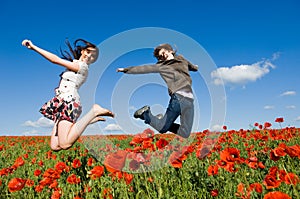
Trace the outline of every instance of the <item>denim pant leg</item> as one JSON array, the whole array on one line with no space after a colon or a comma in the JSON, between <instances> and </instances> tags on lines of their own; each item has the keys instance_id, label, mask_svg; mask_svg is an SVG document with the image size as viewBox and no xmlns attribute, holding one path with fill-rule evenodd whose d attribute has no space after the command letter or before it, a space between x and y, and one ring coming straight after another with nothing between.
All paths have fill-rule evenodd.
<instances>
[{"instance_id":1,"label":"denim pant leg","mask_svg":"<svg viewBox=\"0 0 300 199\"><path fill-rule=\"evenodd\" d=\"M169 103L168 107L164 116L162 119L158 119L155 115L154 117L150 111L145 113L144 112L145 123L148 124L161 133L164 133L168 131L173 124L174 126L174 122L178 117L181 113L181 110L180 103L176 95L172 95L170 100Z\"/></svg>"},{"instance_id":2,"label":"denim pant leg","mask_svg":"<svg viewBox=\"0 0 300 199\"><path fill-rule=\"evenodd\" d=\"M181 96L180 95L179 99L181 110L180 122L181 124L177 132L177 135L179 135L182 137L187 138L190 136L192 128L194 117L194 107L193 102L194 100L192 99Z\"/></svg>"}]
</instances>

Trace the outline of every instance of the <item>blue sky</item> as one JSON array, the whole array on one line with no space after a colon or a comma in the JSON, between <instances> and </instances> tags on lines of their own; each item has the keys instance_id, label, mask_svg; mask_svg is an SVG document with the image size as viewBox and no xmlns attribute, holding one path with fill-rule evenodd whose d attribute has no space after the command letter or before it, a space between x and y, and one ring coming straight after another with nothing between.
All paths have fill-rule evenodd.
<instances>
[{"instance_id":1,"label":"blue sky","mask_svg":"<svg viewBox=\"0 0 300 199\"><path fill-rule=\"evenodd\" d=\"M207 66L199 54L203 53L210 58L215 68L209 73L210 80L203 78L201 71L192 74L194 91L196 95L200 123L193 129L200 131L217 126L211 124L212 112L225 111L211 107L213 100L208 88L212 85L225 90L221 97L224 102L226 111L224 123L230 129L248 129L256 122L263 123L267 121L272 123L275 128L280 126L273 121L278 117L284 117L283 126L300 126L300 77L300 37L299 11L300 3L296 0L276 1L240 0L216 1L177 0L169 1L77 1L17 1L1 1L0 7L2 47L0 51L1 69L0 88L1 92L0 135L48 135L52 124L38 113L40 106L53 96L53 90L59 82L59 75L64 69L48 62L37 54L21 46L22 40L28 38L36 44L56 54L63 45L66 37L73 41L78 38L83 38L101 46L109 45L115 36L122 35L127 31L151 27L175 32L191 39L203 48L201 52L193 48L188 48L175 39L173 43L184 56L199 65L204 70ZM132 76L115 73L116 68L155 62L152 53L152 49L149 47L115 55L115 60L105 66L94 92L94 100L101 105L111 109L116 113L116 117L98 125L103 132L116 133L110 130L126 129L124 123L129 123L131 133L149 127L131 117L136 108L148 104L161 113L167 105L169 98L165 87L159 83L156 76ZM125 36L122 45L103 49L102 55L95 66L95 70L107 56L111 56L124 46L139 45L139 38L160 41L163 36L150 32L147 39L144 34L129 40ZM137 82L129 99L122 99L122 92L128 93L126 85ZM120 112L117 106L124 103L128 113L128 117ZM150 80L148 83L139 84L144 80ZM159 43L153 42L153 47Z\"/></svg>"}]
</instances>

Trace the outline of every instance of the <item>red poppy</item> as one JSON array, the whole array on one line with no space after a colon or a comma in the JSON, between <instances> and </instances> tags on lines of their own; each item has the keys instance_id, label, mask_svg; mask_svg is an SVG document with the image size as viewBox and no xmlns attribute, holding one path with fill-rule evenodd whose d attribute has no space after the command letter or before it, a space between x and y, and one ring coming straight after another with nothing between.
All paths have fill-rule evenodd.
<instances>
[{"instance_id":1,"label":"red poppy","mask_svg":"<svg viewBox=\"0 0 300 199\"><path fill-rule=\"evenodd\" d=\"M273 150L274 154L275 155L279 157L282 157L286 155L285 149L281 147L278 147Z\"/></svg>"},{"instance_id":2,"label":"red poppy","mask_svg":"<svg viewBox=\"0 0 300 199\"><path fill-rule=\"evenodd\" d=\"M287 173L284 177L284 182L287 184L291 184L295 185L299 182L300 182L299 178L296 174L292 173Z\"/></svg>"},{"instance_id":3,"label":"red poppy","mask_svg":"<svg viewBox=\"0 0 300 199\"><path fill-rule=\"evenodd\" d=\"M58 187L58 183L57 180L53 180L51 184L49 186L50 189L54 189Z\"/></svg>"},{"instance_id":4,"label":"red poppy","mask_svg":"<svg viewBox=\"0 0 300 199\"><path fill-rule=\"evenodd\" d=\"M160 139L156 142L156 147L159 149L161 149L168 145L170 143L168 141L162 138Z\"/></svg>"},{"instance_id":5,"label":"red poppy","mask_svg":"<svg viewBox=\"0 0 300 199\"><path fill-rule=\"evenodd\" d=\"M218 166L216 165L210 165L207 170L209 176L213 175L217 175L218 173Z\"/></svg>"},{"instance_id":6,"label":"red poppy","mask_svg":"<svg viewBox=\"0 0 300 199\"><path fill-rule=\"evenodd\" d=\"M39 167L40 166L43 166L44 164L42 160L38 162Z\"/></svg>"},{"instance_id":7,"label":"red poppy","mask_svg":"<svg viewBox=\"0 0 300 199\"><path fill-rule=\"evenodd\" d=\"M37 169L34 171L34 176L38 176L43 172L41 170Z\"/></svg>"},{"instance_id":8,"label":"red poppy","mask_svg":"<svg viewBox=\"0 0 300 199\"><path fill-rule=\"evenodd\" d=\"M133 174L130 174L125 172L124 171L123 176L127 185L129 185L133 179L134 178Z\"/></svg>"},{"instance_id":9,"label":"red poppy","mask_svg":"<svg viewBox=\"0 0 300 199\"><path fill-rule=\"evenodd\" d=\"M33 158L31 161L32 164L35 164L36 162L36 158Z\"/></svg>"},{"instance_id":10,"label":"red poppy","mask_svg":"<svg viewBox=\"0 0 300 199\"><path fill-rule=\"evenodd\" d=\"M222 128L224 128L222 129L226 131L227 130L227 126L224 125Z\"/></svg>"},{"instance_id":11,"label":"red poppy","mask_svg":"<svg viewBox=\"0 0 300 199\"><path fill-rule=\"evenodd\" d=\"M227 162L232 163L237 162L235 161L240 161L240 151L236 148L228 148L224 149L224 150L220 152L220 159Z\"/></svg>"},{"instance_id":12,"label":"red poppy","mask_svg":"<svg viewBox=\"0 0 300 199\"><path fill-rule=\"evenodd\" d=\"M72 165L73 168L79 168L81 165L81 161L80 160L76 158L76 159L73 160Z\"/></svg>"},{"instance_id":13,"label":"red poppy","mask_svg":"<svg viewBox=\"0 0 300 199\"><path fill-rule=\"evenodd\" d=\"M182 161L186 159L188 157L184 154L181 154L183 153L179 151L176 151L172 152L172 153L169 158L169 163L175 168L182 168Z\"/></svg>"},{"instance_id":14,"label":"red poppy","mask_svg":"<svg viewBox=\"0 0 300 199\"><path fill-rule=\"evenodd\" d=\"M213 190L212 189L210 193L212 197L217 197L218 195L218 190L216 189Z\"/></svg>"},{"instance_id":15,"label":"red poppy","mask_svg":"<svg viewBox=\"0 0 300 199\"><path fill-rule=\"evenodd\" d=\"M209 147L205 146L201 146L201 148L198 148L196 151L196 157L201 160L202 159L203 159L209 154L210 154L211 151Z\"/></svg>"},{"instance_id":16,"label":"red poppy","mask_svg":"<svg viewBox=\"0 0 300 199\"><path fill-rule=\"evenodd\" d=\"M129 164L129 168L134 171L138 169L139 169L140 165L140 164L137 160L133 159L134 160L131 160Z\"/></svg>"},{"instance_id":17,"label":"red poppy","mask_svg":"<svg viewBox=\"0 0 300 199\"><path fill-rule=\"evenodd\" d=\"M264 126L265 129L271 127L273 125L271 123L267 122L266 123L265 121Z\"/></svg>"},{"instance_id":18,"label":"red poppy","mask_svg":"<svg viewBox=\"0 0 300 199\"><path fill-rule=\"evenodd\" d=\"M154 181L155 180L151 177L150 176L147 180L148 182L153 183Z\"/></svg>"},{"instance_id":19,"label":"red poppy","mask_svg":"<svg viewBox=\"0 0 300 199\"><path fill-rule=\"evenodd\" d=\"M280 123L284 122L284 119L281 117L278 118L277 119L276 117L275 122Z\"/></svg>"},{"instance_id":20,"label":"red poppy","mask_svg":"<svg viewBox=\"0 0 300 199\"><path fill-rule=\"evenodd\" d=\"M104 167L102 166L95 166L95 167L87 173L92 176L90 177L93 179L100 178L104 173Z\"/></svg>"},{"instance_id":21,"label":"red poppy","mask_svg":"<svg viewBox=\"0 0 300 199\"><path fill-rule=\"evenodd\" d=\"M46 170L43 175L44 178L56 179L60 178L60 176L59 172L51 168L50 168Z\"/></svg>"},{"instance_id":22,"label":"red poppy","mask_svg":"<svg viewBox=\"0 0 300 199\"><path fill-rule=\"evenodd\" d=\"M293 158L294 157L298 157L300 160L300 147L299 145L296 145L292 146L286 147L286 150L285 150L288 155Z\"/></svg>"},{"instance_id":23,"label":"red poppy","mask_svg":"<svg viewBox=\"0 0 300 199\"><path fill-rule=\"evenodd\" d=\"M262 193L262 185L259 183L252 183L254 184L250 184L250 189L253 190L254 190L258 193Z\"/></svg>"},{"instance_id":24,"label":"red poppy","mask_svg":"<svg viewBox=\"0 0 300 199\"><path fill-rule=\"evenodd\" d=\"M113 199L113 195L110 193L112 193L112 189L110 188L105 188L103 191L102 195L104 199Z\"/></svg>"},{"instance_id":25,"label":"red poppy","mask_svg":"<svg viewBox=\"0 0 300 199\"><path fill-rule=\"evenodd\" d=\"M94 159L92 158L88 158L87 164L88 166L92 166Z\"/></svg>"},{"instance_id":26,"label":"red poppy","mask_svg":"<svg viewBox=\"0 0 300 199\"><path fill-rule=\"evenodd\" d=\"M17 168L24 165L25 163L22 157L18 157L15 161L13 165L14 166Z\"/></svg>"},{"instance_id":27,"label":"red poppy","mask_svg":"<svg viewBox=\"0 0 300 199\"><path fill-rule=\"evenodd\" d=\"M280 158L280 156L277 156L274 152L274 150L270 151L270 159L274 161L278 161Z\"/></svg>"},{"instance_id":28,"label":"red poppy","mask_svg":"<svg viewBox=\"0 0 300 199\"><path fill-rule=\"evenodd\" d=\"M44 186L39 184L39 186L38 184L35 188L35 190L37 193L42 192L42 191L44 187Z\"/></svg>"},{"instance_id":29,"label":"red poppy","mask_svg":"<svg viewBox=\"0 0 300 199\"><path fill-rule=\"evenodd\" d=\"M264 198L262 199L293 199L287 194L283 193L279 191L272 191L274 192L270 192L265 195L264 194Z\"/></svg>"},{"instance_id":30,"label":"red poppy","mask_svg":"<svg viewBox=\"0 0 300 199\"><path fill-rule=\"evenodd\" d=\"M113 173L117 171L121 171L125 165L126 157L128 152L124 150L118 150L117 152L109 154L105 157L104 164L106 168L109 172Z\"/></svg>"},{"instance_id":31,"label":"red poppy","mask_svg":"<svg viewBox=\"0 0 300 199\"><path fill-rule=\"evenodd\" d=\"M239 183L237 187L237 191L236 196L238 196L238 197L247 199L250 198L251 193L249 189L247 190L244 184L243 183Z\"/></svg>"},{"instance_id":32,"label":"red poppy","mask_svg":"<svg viewBox=\"0 0 300 199\"><path fill-rule=\"evenodd\" d=\"M48 177L44 177L43 179L39 181L39 184L43 186L49 186L53 181L54 180Z\"/></svg>"},{"instance_id":33,"label":"red poppy","mask_svg":"<svg viewBox=\"0 0 300 199\"><path fill-rule=\"evenodd\" d=\"M60 199L60 195L61 196L58 190L57 190L53 192L51 196L51 199Z\"/></svg>"},{"instance_id":34,"label":"red poppy","mask_svg":"<svg viewBox=\"0 0 300 199\"><path fill-rule=\"evenodd\" d=\"M14 178L10 180L8 184L8 187L10 192L14 192L22 190L25 185L26 181L25 179L19 178Z\"/></svg>"},{"instance_id":35,"label":"red poppy","mask_svg":"<svg viewBox=\"0 0 300 199\"><path fill-rule=\"evenodd\" d=\"M280 180L277 180L275 176L269 174L267 175L266 176L263 182L263 183L266 187L268 189L276 188L280 186L281 182Z\"/></svg>"},{"instance_id":36,"label":"red poppy","mask_svg":"<svg viewBox=\"0 0 300 199\"><path fill-rule=\"evenodd\" d=\"M72 175L68 176L67 181L69 184L79 184L81 182L80 177L78 177L74 174L70 174Z\"/></svg>"},{"instance_id":37,"label":"red poppy","mask_svg":"<svg viewBox=\"0 0 300 199\"><path fill-rule=\"evenodd\" d=\"M55 165L55 169L60 173L62 173L67 167L67 165L63 162L59 162Z\"/></svg>"}]
</instances>

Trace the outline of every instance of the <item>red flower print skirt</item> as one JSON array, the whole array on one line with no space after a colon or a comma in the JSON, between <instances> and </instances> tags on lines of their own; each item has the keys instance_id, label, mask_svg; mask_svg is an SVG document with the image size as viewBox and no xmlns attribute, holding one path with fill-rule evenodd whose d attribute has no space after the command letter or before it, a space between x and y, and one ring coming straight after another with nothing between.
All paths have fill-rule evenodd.
<instances>
[{"instance_id":1,"label":"red flower print skirt","mask_svg":"<svg viewBox=\"0 0 300 199\"><path fill-rule=\"evenodd\" d=\"M66 120L75 123L80 116L82 112L82 107L80 103L74 99L68 102L56 96L50 100L43 105L39 111L42 114L47 118L52 120L55 122L61 120Z\"/></svg>"}]
</instances>

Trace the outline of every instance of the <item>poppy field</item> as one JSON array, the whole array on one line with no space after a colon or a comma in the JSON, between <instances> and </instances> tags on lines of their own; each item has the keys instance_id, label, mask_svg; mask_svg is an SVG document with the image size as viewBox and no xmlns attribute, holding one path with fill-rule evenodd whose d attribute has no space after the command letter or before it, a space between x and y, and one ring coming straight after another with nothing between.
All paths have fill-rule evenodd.
<instances>
[{"instance_id":1,"label":"poppy field","mask_svg":"<svg viewBox=\"0 0 300 199\"><path fill-rule=\"evenodd\" d=\"M172 134L156 134L150 129L146 129L142 132L132 135L106 135L82 136L70 149L57 152L52 151L49 146L50 137L8 136L0 136L0 198L49 198L53 199L64 198L79 199L102 198L106 199L119 198L159 198L164 199L175 198L218 198L222 199L233 198L250 199L254 198L269 199L300 199L300 129L293 127L281 127L284 118L276 118L275 123L279 123L280 128L271 128L276 125L268 122L261 124L255 123L252 130L229 130L225 125L222 132L212 132L208 130L201 132L192 133L190 138L184 139Z\"/></svg>"}]
</instances>

